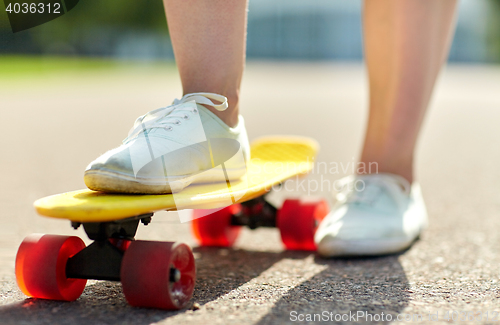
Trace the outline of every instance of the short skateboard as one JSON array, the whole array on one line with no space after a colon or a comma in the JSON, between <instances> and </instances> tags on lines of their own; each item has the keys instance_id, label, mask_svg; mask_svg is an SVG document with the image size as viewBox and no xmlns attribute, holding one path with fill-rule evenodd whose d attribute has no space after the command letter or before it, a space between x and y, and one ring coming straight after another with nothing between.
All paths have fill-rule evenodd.
<instances>
[{"instance_id":1,"label":"short skateboard","mask_svg":"<svg viewBox=\"0 0 500 325\"><path fill-rule=\"evenodd\" d=\"M251 144L251 159L247 164L247 174L239 180L225 183L194 184L177 193L161 195L138 195L110 194L88 190L81 190L50 196L38 200L33 204L40 215L53 218L68 219L74 229L82 227L93 242L87 247L79 237L71 236L32 234L23 240L16 257L16 276L19 287L26 295L37 298L68 301L76 300L83 292L87 279L121 281L125 297L131 306L167 309L180 309L186 306L192 296L196 277L194 257L190 248L182 243L134 240L138 224L149 225L154 212L193 209L191 225L194 236L202 246L232 246L243 225L253 229L260 227L276 227L280 230L282 241L287 249L298 250L316 250L313 238L319 222L328 214L328 204L323 200L287 199L279 209L266 201L266 195L274 187L293 177L305 175L312 169L318 146L312 138L281 136L259 138Z\"/></svg>"}]
</instances>

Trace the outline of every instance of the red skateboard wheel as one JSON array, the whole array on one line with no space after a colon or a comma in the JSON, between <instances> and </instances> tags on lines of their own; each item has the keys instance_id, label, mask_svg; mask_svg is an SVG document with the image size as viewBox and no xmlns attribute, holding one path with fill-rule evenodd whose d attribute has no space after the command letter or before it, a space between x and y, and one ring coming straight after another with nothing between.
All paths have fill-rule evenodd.
<instances>
[{"instance_id":1,"label":"red skateboard wheel","mask_svg":"<svg viewBox=\"0 0 500 325\"><path fill-rule=\"evenodd\" d=\"M315 251L316 247L314 240L314 235L319 224L324 217L328 214L329 210L328 203L323 199L314 199L308 198L307 200L291 199L285 201L282 207L277 214L277 226L280 230L282 241L285 246L288 250L298 250Z\"/></svg>"},{"instance_id":2,"label":"red skateboard wheel","mask_svg":"<svg viewBox=\"0 0 500 325\"><path fill-rule=\"evenodd\" d=\"M121 279L124 295L131 306L177 310L186 306L193 294L196 275L194 257L191 250L187 245L180 243L148 241L132 241L124 255L121 268Z\"/></svg>"},{"instance_id":3,"label":"red skateboard wheel","mask_svg":"<svg viewBox=\"0 0 500 325\"><path fill-rule=\"evenodd\" d=\"M241 226L235 226L231 225L231 218L234 214L239 213L241 209L241 205L237 204L232 205L205 216L206 210L193 210L192 230L195 238L201 246L209 246L228 247L233 245L237 238L241 230Z\"/></svg>"},{"instance_id":4,"label":"red skateboard wheel","mask_svg":"<svg viewBox=\"0 0 500 325\"><path fill-rule=\"evenodd\" d=\"M36 298L69 301L76 300L82 293L85 287L87 280L83 279L71 279L66 277L66 265L68 258L73 256L84 248L85 244L79 237L71 236L32 234L24 239L17 252L15 268L17 283L22 292L29 296Z\"/></svg>"}]
</instances>

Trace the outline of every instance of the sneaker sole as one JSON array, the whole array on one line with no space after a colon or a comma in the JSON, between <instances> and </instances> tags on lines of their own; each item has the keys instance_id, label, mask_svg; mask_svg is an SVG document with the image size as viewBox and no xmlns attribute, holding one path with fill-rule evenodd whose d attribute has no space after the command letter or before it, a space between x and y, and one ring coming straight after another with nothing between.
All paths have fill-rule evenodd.
<instances>
[{"instance_id":1,"label":"sneaker sole","mask_svg":"<svg viewBox=\"0 0 500 325\"><path fill-rule=\"evenodd\" d=\"M180 176L170 177L169 180L163 179L146 179L129 176L106 170L90 170L85 172L84 177L84 181L88 188L95 191L99 191L111 193L142 194L169 194L178 192L193 183L199 184L206 183L225 182L225 179L221 180L220 170L216 169L212 169L193 175ZM246 172L246 168L240 169L226 169L229 181L240 179Z\"/></svg>"},{"instance_id":2,"label":"sneaker sole","mask_svg":"<svg viewBox=\"0 0 500 325\"><path fill-rule=\"evenodd\" d=\"M381 240L363 240L343 241L337 240L329 242L328 244L324 243L320 243L317 250L320 255L324 257L337 257L360 256L371 256L393 254L398 253L407 249L419 238L417 237L412 240L407 239Z\"/></svg>"}]
</instances>

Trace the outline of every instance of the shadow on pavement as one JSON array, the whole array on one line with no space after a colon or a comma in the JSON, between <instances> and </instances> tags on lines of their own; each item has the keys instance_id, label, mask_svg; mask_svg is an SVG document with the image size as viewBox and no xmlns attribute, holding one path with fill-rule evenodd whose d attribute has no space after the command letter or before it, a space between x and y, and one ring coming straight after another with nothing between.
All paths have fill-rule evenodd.
<instances>
[{"instance_id":1,"label":"shadow on pavement","mask_svg":"<svg viewBox=\"0 0 500 325\"><path fill-rule=\"evenodd\" d=\"M197 285L194 292L193 301L197 302L201 305L214 300L224 295L257 277L264 271L268 269L279 261L285 258L292 259L304 259L312 254L310 252L286 251L275 253L237 249L218 249L203 247L194 248L194 253L200 257L197 260Z\"/></svg>"},{"instance_id":2,"label":"shadow on pavement","mask_svg":"<svg viewBox=\"0 0 500 325\"><path fill-rule=\"evenodd\" d=\"M317 257L314 262L328 267L326 269L291 290L278 301L269 313L256 324L262 325L266 324L331 322L338 323L379 323L386 324L396 320L397 315L409 304L409 283L397 255L388 256L368 258L332 259L328 260ZM352 316L359 315L359 319Z\"/></svg>"}]
</instances>

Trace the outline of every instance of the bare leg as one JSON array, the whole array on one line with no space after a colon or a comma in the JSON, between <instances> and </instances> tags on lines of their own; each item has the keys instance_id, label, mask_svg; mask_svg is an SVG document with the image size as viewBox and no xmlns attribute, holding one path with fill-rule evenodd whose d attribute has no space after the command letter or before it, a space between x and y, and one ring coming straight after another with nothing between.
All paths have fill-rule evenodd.
<instances>
[{"instance_id":1,"label":"bare leg","mask_svg":"<svg viewBox=\"0 0 500 325\"><path fill-rule=\"evenodd\" d=\"M454 24L456 0L364 0L364 35L365 53L368 69L370 88L370 107L368 124L361 159L365 164L372 162L378 162L378 172L386 172L400 175L413 182L413 164L415 145L424 115L429 102L436 79L441 67L447 56Z\"/></svg>"},{"instance_id":2,"label":"bare leg","mask_svg":"<svg viewBox=\"0 0 500 325\"><path fill-rule=\"evenodd\" d=\"M238 112L239 92L245 61L247 0L164 0L164 4L175 56L181 78L184 94L198 92L211 92L223 95L228 98L229 108L225 112L212 111L230 126L235 126L238 120Z\"/></svg>"}]
</instances>

